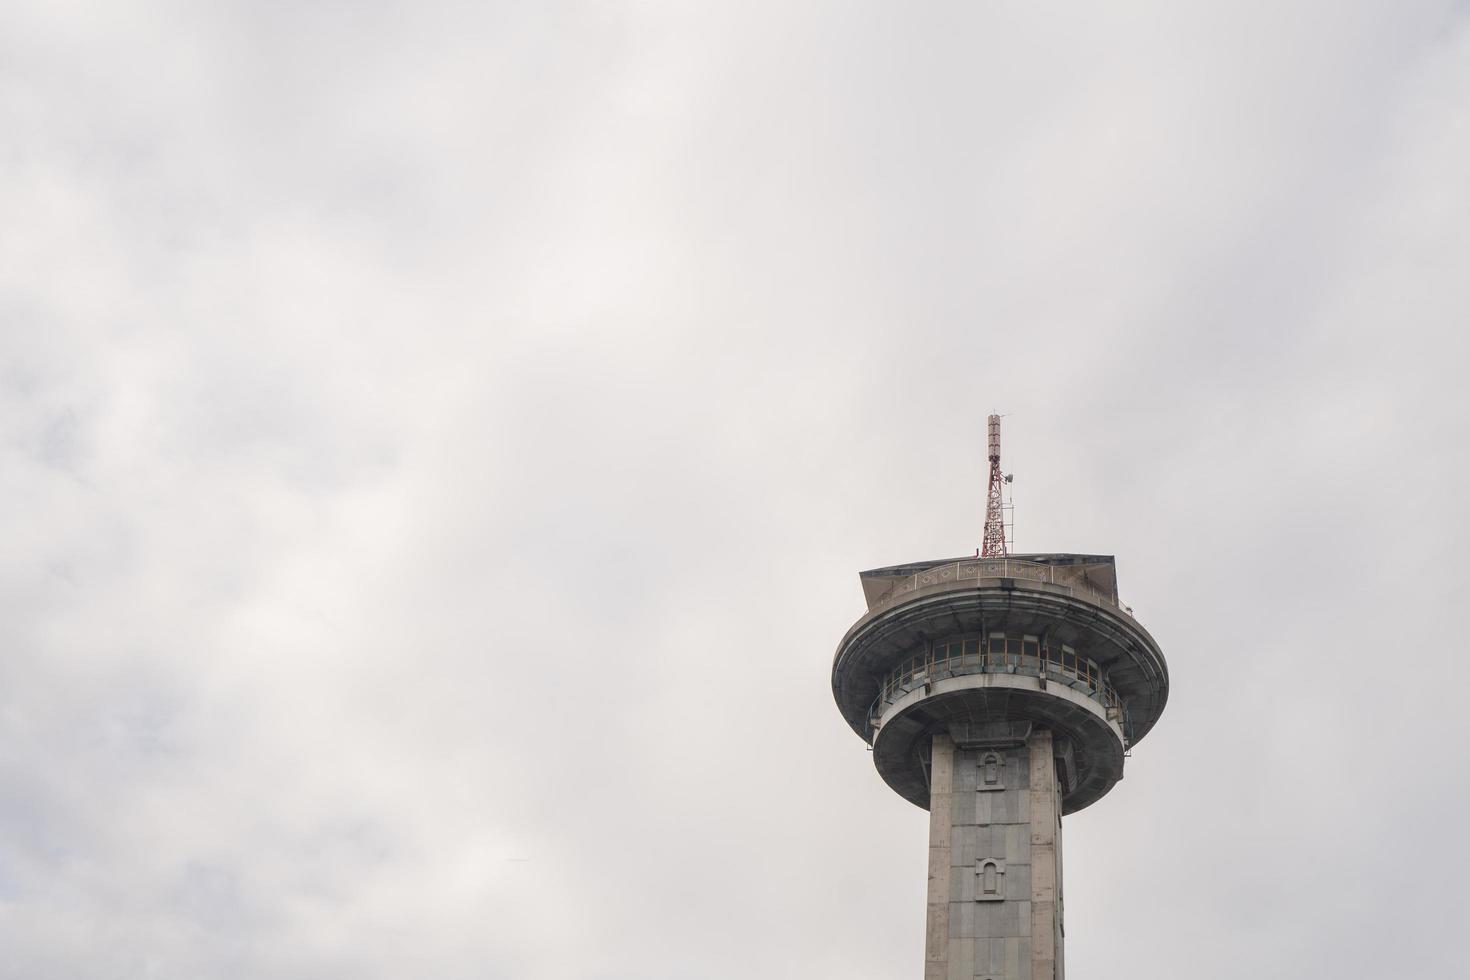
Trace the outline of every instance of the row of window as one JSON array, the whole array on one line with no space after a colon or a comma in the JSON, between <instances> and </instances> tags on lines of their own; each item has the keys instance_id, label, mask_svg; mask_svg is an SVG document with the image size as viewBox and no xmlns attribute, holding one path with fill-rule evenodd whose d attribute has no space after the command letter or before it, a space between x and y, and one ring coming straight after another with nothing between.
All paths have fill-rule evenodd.
<instances>
[{"instance_id":1,"label":"row of window","mask_svg":"<svg viewBox=\"0 0 1470 980\"><path fill-rule=\"evenodd\" d=\"M935 642L925 656L916 658L896 669L885 685L884 695L891 696L897 687L905 685L932 670L974 669L995 670L1026 668L1037 671L1044 663L1047 670L1073 676L1084 682L1096 692L1106 688L1104 672L1093 660L1079 655L1068 645L1046 646L1037 636L1027 635L1020 636L992 633L984 636L966 636Z\"/></svg>"}]
</instances>

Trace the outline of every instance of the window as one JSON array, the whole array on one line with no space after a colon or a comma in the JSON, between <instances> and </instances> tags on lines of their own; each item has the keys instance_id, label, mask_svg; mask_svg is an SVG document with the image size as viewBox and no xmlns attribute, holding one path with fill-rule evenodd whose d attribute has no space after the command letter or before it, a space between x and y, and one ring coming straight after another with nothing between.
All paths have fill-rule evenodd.
<instances>
[{"instance_id":1,"label":"window","mask_svg":"<svg viewBox=\"0 0 1470 980\"><path fill-rule=\"evenodd\" d=\"M987 752L979 759L979 770L977 784L979 791L995 791L1004 789L1004 758L996 752Z\"/></svg>"},{"instance_id":2,"label":"window","mask_svg":"<svg viewBox=\"0 0 1470 980\"><path fill-rule=\"evenodd\" d=\"M994 859L985 859L977 862L976 901L1004 901L1004 894L1002 883L1002 877L1005 873L1004 862Z\"/></svg>"},{"instance_id":3,"label":"window","mask_svg":"<svg viewBox=\"0 0 1470 980\"><path fill-rule=\"evenodd\" d=\"M898 665L883 682L882 695L891 699L900 689L910 690L914 684L930 682L934 679L972 674L978 672L1035 674L1039 669L1076 679L1070 686L1102 702L1106 708L1115 709L1120 703L1117 694L1109 686L1102 666L1068 645L1050 645L1036 635L1008 635L1001 630L980 634L961 634L928 643L926 652Z\"/></svg>"}]
</instances>

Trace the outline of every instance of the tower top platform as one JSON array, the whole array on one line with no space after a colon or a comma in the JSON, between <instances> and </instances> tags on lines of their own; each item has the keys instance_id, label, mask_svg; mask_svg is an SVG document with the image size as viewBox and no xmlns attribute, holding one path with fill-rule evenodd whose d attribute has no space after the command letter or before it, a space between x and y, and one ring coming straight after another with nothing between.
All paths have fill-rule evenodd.
<instances>
[{"instance_id":1,"label":"tower top platform","mask_svg":"<svg viewBox=\"0 0 1470 980\"><path fill-rule=\"evenodd\" d=\"M870 744L880 773L896 791L922 807L928 804L928 783L920 759L932 734L945 731L961 743L968 733L1004 726L1033 725L1052 730L1073 753L1064 782L1064 812L1074 812L1101 797L1121 778L1124 754L1147 734L1162 713L1168 694L1168 669L1159 645L1119 600L1113 556L1043 553L997 557L971 557L911 562L860 572L867 609L838 644L832 672L833 695L848 724Z\"/></svg>"},{"instance_id":2,"label":"tower top platform","mask_svg":"<svg viewBox=\"0 0 1470 980\"><path fill-rule=\"evenodd\" d=\"M1109 598L1114 605L1118 605L1115 559L1110 555L1091 555L1060 553L1011 554L1003 558L988 558L983 561L1014 561L1047 567L1052 570L1046 580L1062 584L1079 586ZM860 572L860 578L869 608L893 591L904 579L943 565L982 561L978 556L907 563Z\"/></svg>"}]
</instances>

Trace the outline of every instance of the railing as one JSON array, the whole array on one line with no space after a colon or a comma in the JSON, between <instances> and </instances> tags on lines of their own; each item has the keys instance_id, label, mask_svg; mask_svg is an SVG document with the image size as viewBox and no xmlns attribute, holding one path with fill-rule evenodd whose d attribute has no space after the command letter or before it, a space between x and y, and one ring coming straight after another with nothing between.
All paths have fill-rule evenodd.
<instances>
[{"instance_id":1,"label":"railing","mask_svg":"<svg viewBox=\"0 0 1470 980\"><path fill-rule=\"evenodd\" d=\"M913 689L943 678L981 673L1008 673L1035 676L1045 676L1088 695L1103 705L1109 719L1123 723L1124 707L1116 692L1102 676L1100 668L1087 658L1027 643L1028 650L1017 651L983 648L974 640L936 645L936 650L943 649L945 653L930 652L901 663L885 678L877 701L883 703L894 703Z\"/></svg>"},{"instance_id":2,"label":"railing","mask_svg":"<svg viewBox=\"0 0 1470 980\"><path fill-rule=\"evenodd\" d=\"M1110 596L1074 582L1058 581L1057 566L1011 558L979 558L963 560L929 568L901 579L884 595L874 603L874 607L890 604L910 592L940 583L988 578L1010 578L1051 584L1099 604L1121 609L1131 614L1132 609Z\"/></svg>"}]
</instances>

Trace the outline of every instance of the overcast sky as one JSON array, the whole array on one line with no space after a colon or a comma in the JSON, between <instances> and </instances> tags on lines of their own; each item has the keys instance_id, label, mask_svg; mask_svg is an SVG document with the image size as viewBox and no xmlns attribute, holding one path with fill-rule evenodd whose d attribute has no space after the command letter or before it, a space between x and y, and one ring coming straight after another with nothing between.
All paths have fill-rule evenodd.
<instances>
[{"instance_id":1,"label":"overcast sky","mask_svg":"<svg viewBox=\"0 0 1470 980\"><path fill-rule=\"evenodd\" d=\"M1463 2L1061 4L1030 2L91 3L19 0L0 12L0 971L5 980L288 978L292 980L889 980L921 974L927 815L888 790L831 700L834 645L863 608L858 569L970 553L981 539L985 413L1003 410L1020 548L1116 554L1121 592L1170 658L1172 699L1113 794L1066 822L1068 972L1089 980L1444 978L1462 973L1470 791L1464 636L1470 279L1470 8Z\"/></svg>"}]
</instances>

